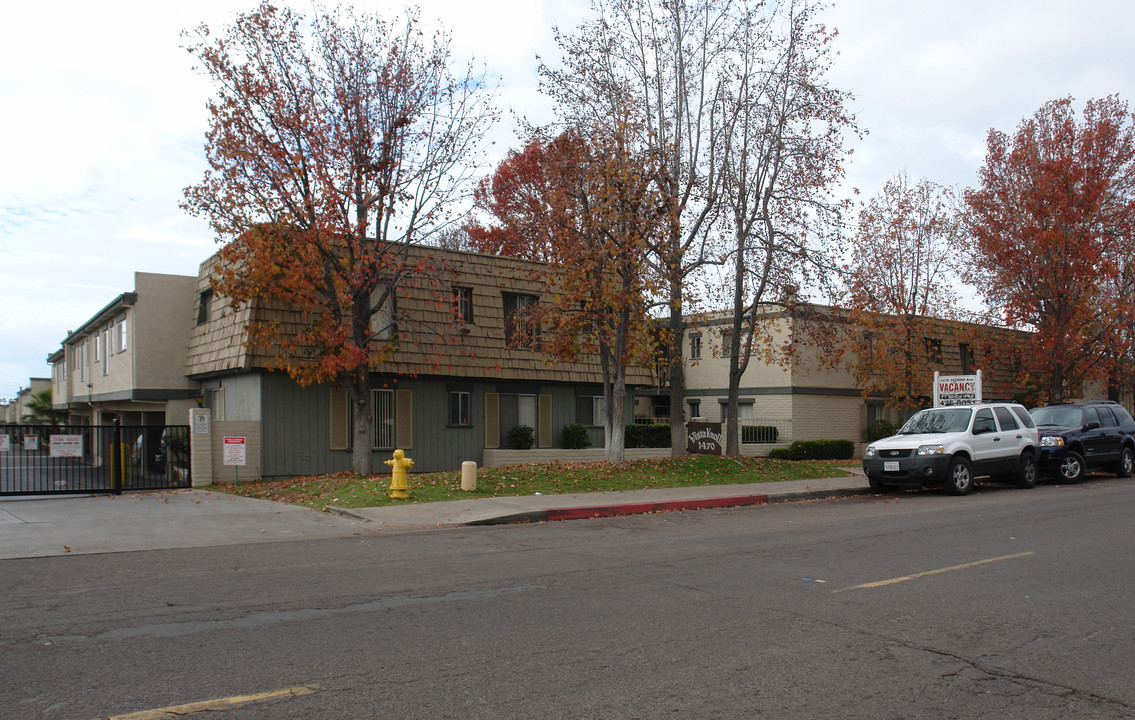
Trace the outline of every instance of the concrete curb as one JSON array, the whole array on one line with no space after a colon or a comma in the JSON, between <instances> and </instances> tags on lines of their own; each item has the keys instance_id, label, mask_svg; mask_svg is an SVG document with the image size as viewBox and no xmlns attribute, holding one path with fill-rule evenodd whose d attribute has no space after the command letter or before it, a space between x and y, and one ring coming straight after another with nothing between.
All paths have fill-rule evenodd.
<instances>
[{"instance_id":1,"label":"concrete curb","mask_svg":"<svg viewBox=\"0 0 1135 720\"><path fill-rule=\"evenodd\" d=\"M776 494L772 496L762 494L716 498L644 502L548 509L506 515L463 523L468 526L476 526L544 522L682 511L760 505L812 499L859 496L872 494L869 488L857 489L840 489Z\"/></svg>"}]
</instances>

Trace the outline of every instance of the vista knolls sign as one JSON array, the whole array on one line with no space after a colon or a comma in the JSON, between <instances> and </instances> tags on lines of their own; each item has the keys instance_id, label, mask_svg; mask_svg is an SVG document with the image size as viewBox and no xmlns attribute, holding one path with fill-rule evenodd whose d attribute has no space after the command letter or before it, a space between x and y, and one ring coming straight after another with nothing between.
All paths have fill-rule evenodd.
<instances>
[{"instance_id":1,"label":"vista knolls sign","mask_svg":"<svg viewBox=\"0 0 1135 720\"><path fill-rule=\"evenodd\" d=\"M721 455L723 451L722 423L689 422L687 426L687 451L692 454L700 454Z\"/></svg>"}]
</instances>

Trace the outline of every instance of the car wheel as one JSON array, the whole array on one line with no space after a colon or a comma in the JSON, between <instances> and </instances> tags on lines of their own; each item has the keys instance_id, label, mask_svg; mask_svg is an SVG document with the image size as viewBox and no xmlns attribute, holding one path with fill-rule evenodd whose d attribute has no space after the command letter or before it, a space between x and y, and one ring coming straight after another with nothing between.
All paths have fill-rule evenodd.
<instances>
[{"instance_id":1,"label":"car wheel","mask_svg":"<svg viewBox=\"0 0 1135 720\"><path fill-rule=\"evenodd\" d=\"M1074 484L1080 482L1084 474L1085 470L1083 457L1078 453L1074 451L1066 451L1065 455L1058 468L1058 480L1067 484Z\"/></svg>"},{"instance_id":2,"label":"car wheel","mask_svg":"<svg viewBox=\"0 0 1135 720\"><path fill-rule=\"evenodd\" d=\"M888 493L891 489L882 483L881 479L876 476L868 475L868 480L870 488L873 493L880 494Z\"/></svg>"},{"instance_id":3,"label":"car wheel","mask_svg":"<svg viewBox=\"0 0 1135 720\"><path fill-rule=\"evenodd\" d=\"M1129 447L1124 447L1122 451L1120 459L1115 467L1115 474L1121 478L1129 478L1135 471L1135 452Z\"/></svg>"},{"instance_id":4,"label":"car wheel","mask_svg":"<svg viewBox=\"0 0 1135 720\"><path fill-rule=\"evenodd\" d=\"M1036 487L1038 472L1035 456L1030 452L1026 452L1020 457L1018 472L1016 478L1016 486L1027 489Z\"/></svg>"},{"instance_id":5,"label":"car wheel","mask_svg":"<svg viewBox=\"0 0 1135 720\"><path fill-rule=\"evenodd\" d=\"M954 495L964 495L970 492L973 486L973 477L971 465L964 457L955 457L951 462L948 475L944 483L944 488L947 493Z\"/></svg>"}]
</instances>

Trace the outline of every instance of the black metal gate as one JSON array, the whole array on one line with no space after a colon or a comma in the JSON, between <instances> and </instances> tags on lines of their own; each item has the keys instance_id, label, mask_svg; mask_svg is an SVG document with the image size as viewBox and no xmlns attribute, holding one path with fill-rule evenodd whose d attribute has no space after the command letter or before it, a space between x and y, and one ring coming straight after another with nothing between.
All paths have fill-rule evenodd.
<instances>
[{"instance_id":1,"label":"black metal gate","mask_svg":"<svg viewBox=\"0 0 1135 720\"><path fill-rule=\"evenodd\" d=\"M124 490L190 488L189 426L121 426L117 425L56 427L30 426L0 426L0 496L90 493L119 493Z\"/></svg>"}]
</instances>

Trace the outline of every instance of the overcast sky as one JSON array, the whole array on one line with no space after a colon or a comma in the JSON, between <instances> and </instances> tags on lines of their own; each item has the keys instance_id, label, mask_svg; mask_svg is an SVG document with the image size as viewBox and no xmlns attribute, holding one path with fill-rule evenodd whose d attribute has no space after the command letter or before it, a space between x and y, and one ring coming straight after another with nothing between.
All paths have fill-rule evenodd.
<instances>
[{"instance_id":1,"label":"overcast sky","mask_svg":"<svg viewBox=\"0 0 1135 720\"><path fill-rule=\"evenodd\" d=\"M199 264L216 249L205 223L184 215L178 207L183 188L202 177L207 83L191 71L191 58L182 48L181 31L204 22L217 29L254 4L225 1L64 0L47 5L9 4L0 33L0 136L3 140L0 195L0 399L11 398L34 377L49 377L46 356L59 348L66 335L123 292L134 290L134 271L196 275ZM1114 93L1135 102L1135 71L1130 48L1135 11L1132 0L950 0L841 0L825 17L840 32L833 84L856 95L852 107L868 136L856 143L847 182L870 197L897 171L960 187L974 185L990 127L1009 132L1048 100L1071 95L1077 102ZM477 56L500 81L502 104L546 121L548 104L536 95L536 56L556 58L551 26L572 29L588 12L588 0L502 0L489 4L455 0L421 0L422 18L439 18L453 30L458 57ZM507 125L500 134L502 150L513 138Z\"/></svg>"}]
</instances>

